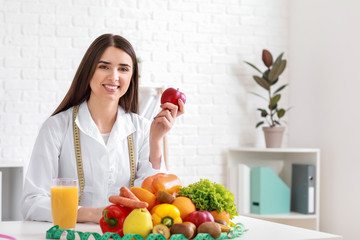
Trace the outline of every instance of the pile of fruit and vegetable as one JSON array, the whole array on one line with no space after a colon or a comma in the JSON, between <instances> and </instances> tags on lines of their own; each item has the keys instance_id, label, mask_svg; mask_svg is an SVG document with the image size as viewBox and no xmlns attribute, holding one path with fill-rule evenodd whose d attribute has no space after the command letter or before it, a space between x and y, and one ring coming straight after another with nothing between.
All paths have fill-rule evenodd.
<instances>
[{"instance_id":1,"label":"pile of fruit and vegetable","mask_svg":"<svg viewBox=\"0 0 360 240\"><path fill-rule=\"evenodd\" d=\"M119 234L122 238L125 234L140 234L144 239L150 234L161 234L167 239L176 234L182 234L188 239L192 239L200 233L208 233L212 238L217 239L222 235L230 233L234 224L230 220L238 214L235 207L233 194L222 185L203 179L186 187L183 187L179 178L173 174L159 173L145 179L141 187L121 188L119 196L110 196L109 201L113 204L104 208L103 215L100 221L100 226L103 232L111 232Z\"/></svg>"}]
</instances>

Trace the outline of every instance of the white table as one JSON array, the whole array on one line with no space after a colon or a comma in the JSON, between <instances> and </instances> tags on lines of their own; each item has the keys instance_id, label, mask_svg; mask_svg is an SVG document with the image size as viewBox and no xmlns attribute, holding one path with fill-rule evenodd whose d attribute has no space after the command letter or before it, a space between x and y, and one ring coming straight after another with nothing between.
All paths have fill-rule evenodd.
<instances>
[{"instance_id":1,"label":"white table","mask_svg":"<svg viewBox=\"0 0 360 240\"><path fill-rule=\"evenodd\" d=\"M286 240L305 239L342 240L341 236L295 227L246 217L241 216L236 218L234 222L242 222L248 230L239 238L236 240L256 240L267 239ZM54 224L47 222L21 221L9 221L5 222L0 222L0 233L12 236L19 240L35 240L46 239L46 231L51 228ZM97 232L101 234L101 230L99 226L100 225L87 223L88 224L76 224L76 231L89 232Z\"/></svg>"}]
</instances>

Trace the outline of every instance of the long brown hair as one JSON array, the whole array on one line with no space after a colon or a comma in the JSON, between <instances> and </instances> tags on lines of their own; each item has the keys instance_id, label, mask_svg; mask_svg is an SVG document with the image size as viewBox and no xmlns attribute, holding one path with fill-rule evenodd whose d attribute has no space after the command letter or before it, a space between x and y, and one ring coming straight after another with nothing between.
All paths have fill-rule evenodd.
<instances>
[{"instance_id":1,"label":"long brown hair","mask_svg":"<svg viewBox=\"0 0 360 240\"><path fill-rule=\"evenodd\" d=\"M84 56L78 68L71 85L66 95L60 104L51 116L77 105L90 98L91 89L90 88L90 81L95 71L98 62L106 48L112 46L120 49L124 51L132 58L133 66L133 73L129 87L126 93L119 100L119 105L127 112L132 111L130 112L138 113L138 69L137 58L134 50L129 41L119 35L107 34L103 34L93 41Z\"/></svg>"}]
</instances>

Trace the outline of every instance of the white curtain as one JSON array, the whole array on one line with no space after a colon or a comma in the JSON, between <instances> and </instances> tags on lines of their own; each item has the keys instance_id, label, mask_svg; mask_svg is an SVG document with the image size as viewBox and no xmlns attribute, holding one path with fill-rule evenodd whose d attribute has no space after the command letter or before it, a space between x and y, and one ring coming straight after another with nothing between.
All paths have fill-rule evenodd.
<instances>
[{"instance_id":1,"label":"white curtain","mask_svg":"<svg viewBox=\"0 0 360 240\"><path fill-rule=\"evenodd\" d=\"M151 120L155 117L160 110L160 107L161 89L159 88L144 87L140 87L139 92L139 111L141 116L143 116L148 119Z\"/></svg>"}]
</instances>

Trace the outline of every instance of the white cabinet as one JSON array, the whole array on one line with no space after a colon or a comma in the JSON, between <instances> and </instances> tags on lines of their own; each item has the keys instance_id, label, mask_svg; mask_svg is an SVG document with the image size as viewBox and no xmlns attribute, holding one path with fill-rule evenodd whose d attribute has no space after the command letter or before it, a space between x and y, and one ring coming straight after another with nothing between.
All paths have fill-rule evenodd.
<instances>
[{"instance_id":1,"label":"white cabinet","mask_svg":"<svg viewBox=\"0 0 360 240\"><path fill-rule=\"evenodd\" d=\"M22 163L4 162L0 162L0 177L1 175L0 182L0 221L11 221L22 220L20 201L21 199L23 188L24 171Z\"/></svg>"},{"instance_id":2,"label":"white cabinet","mask_svg":"<svg viewBox=\"0 0 360 240\"><path fill-rule=\"evenodd\" d=\"M319 230L319 223L320 169L320 149L288 148L268 148L264 149L254 148L237 148L235 149L230 149L227 156L228 164L228 175L227 188L234 193L235 199L239 214L265 220L316 230ZM258 166L269 167L291 188L292 168L293 163L302 164L310 164L314 165L316 170L315 185L315 214L303 214L292 212L288 214L276 214L270 215L250 214L250 206L246 206L250 203L250 183L249 174L246 176L238 176L244 171L236 171L238 164L242 164L249 168Z\"/></svg>"}]
</instances>

